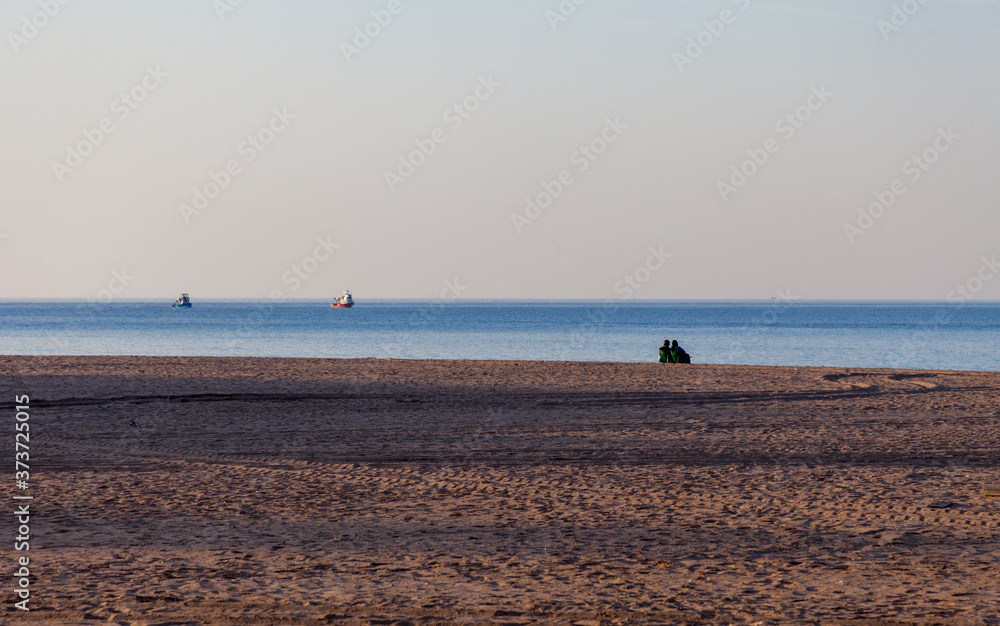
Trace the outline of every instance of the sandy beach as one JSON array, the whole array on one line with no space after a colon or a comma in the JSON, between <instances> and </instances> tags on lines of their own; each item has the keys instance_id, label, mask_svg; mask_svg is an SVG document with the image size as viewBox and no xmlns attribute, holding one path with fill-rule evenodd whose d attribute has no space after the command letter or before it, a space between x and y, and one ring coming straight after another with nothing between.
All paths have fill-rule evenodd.
<instances>
[{"instance_id":1,"label":"sandy beach","mask_svg":"<svg viewBox=\"0 0 1000 626\"><path fill-rule=\"evenodd\" d=\"M17 611L9 577L2 618L7 622L158 624L215 623L415 624L892 623L1000 624L1000 498L983 497L983 485L1000 483L1000 373L606 363L118 357L0 357L5 420L14 423L14 395L30 395L31 453L31 612ZM8 539L0 556L10 575L19 556ZM13 458L14 430L9 427L7 449Z\"/></svg>"}]
</instances>

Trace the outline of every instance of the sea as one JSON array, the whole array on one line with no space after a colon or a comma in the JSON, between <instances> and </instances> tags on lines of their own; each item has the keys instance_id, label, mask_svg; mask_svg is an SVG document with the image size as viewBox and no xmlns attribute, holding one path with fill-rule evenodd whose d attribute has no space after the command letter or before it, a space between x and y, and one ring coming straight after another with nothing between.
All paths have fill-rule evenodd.
<instances>
[{"instance_id":1,"label":"sea","mask_svg":"<svg viewBox=\"0 0 1000 626\"><path fill-rule=\"evenodd\" d=\"M162 301L120 301L107 303L63 301L0 301L0 355L120 355L439 359L492 359L654 362L663 339L677 340L696 363L801 366L819 366L1000 371L1000 302L706 301L483 301L361 300L352 309L332 308L327 301L196 300L191 309L177 309Z\"/></svg>"}]
</instances>

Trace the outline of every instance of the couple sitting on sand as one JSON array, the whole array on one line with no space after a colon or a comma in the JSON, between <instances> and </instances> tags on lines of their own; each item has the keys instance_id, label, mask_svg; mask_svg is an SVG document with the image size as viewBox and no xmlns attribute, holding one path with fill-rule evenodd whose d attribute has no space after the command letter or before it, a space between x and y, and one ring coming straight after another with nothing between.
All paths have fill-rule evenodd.
<instances>
[{"instance_id":1,"label":"couple sitting on sand","mask_svg":"<svg viewBox=\"0 0 1000 626\"><path fill-rule=\"evenodd\" d=\"M677 340L672 341L672 347L670 340L666 339L663 344L659 349L659 363L678 363L691 364L690 355L679 346Z\"/></svg>"}]
</instances>

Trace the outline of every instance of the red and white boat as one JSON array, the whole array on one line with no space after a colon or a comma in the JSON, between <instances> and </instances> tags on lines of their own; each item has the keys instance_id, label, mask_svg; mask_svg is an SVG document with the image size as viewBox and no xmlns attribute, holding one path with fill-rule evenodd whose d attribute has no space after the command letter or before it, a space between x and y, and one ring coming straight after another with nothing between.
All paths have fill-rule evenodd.
<instances>
[{"instance_id":1,"label":"red and white boat","mask_svg":"<svg viewBox=\"0 0 1000 626\"><path fill-rule=\"evenodd\" d=\"M351 308L354 304L352 297L349 291L345 290L342 296L338 297L331 305L331 307L336 308Z\"/></svg>"}]
</instances>

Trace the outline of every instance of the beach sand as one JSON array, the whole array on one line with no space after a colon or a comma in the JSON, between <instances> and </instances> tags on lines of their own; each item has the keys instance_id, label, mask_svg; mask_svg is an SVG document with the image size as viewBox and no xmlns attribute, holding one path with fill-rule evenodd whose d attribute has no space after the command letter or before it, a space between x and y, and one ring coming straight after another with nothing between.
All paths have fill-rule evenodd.
<instances>
[{"instance_id":1,"label":"beach sand","mask_svg":"<svg viewBox=\"0 0 1000 626\"><path fill-rule=\"evenodd\" d=\"M30 395L31 501L31 551L15 553L11 536L0 555L6 576L2 619L12 622L173 624L192 623L474 624L819 623L1000 623L1000 498L983 497L983 485L1000 483L1000 373L604 363L121 357L7 357L0 357L8 455L13 459L14 394ZM31 556L30 614L13 608L15 559Z\"/></svg>"}]
</instances>

